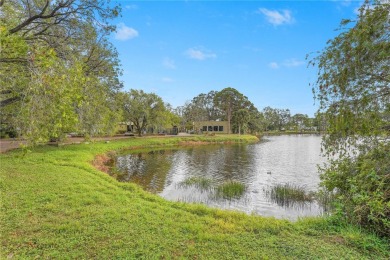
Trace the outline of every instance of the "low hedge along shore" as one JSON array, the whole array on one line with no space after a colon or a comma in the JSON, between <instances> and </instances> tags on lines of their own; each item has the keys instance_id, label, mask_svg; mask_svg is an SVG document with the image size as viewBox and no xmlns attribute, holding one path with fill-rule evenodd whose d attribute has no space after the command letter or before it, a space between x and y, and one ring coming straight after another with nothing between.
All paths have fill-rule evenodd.
<instances>
[{"instance_id":1,"label":"low hedge along shore","mask_svg":"<svg viewBox=\"0 0 390 260\"><path fill-rule=\"evenodd\" d=\"M102 259L178 259L182 258L197 259L305 259L309 258L344 259L390 259L388 241L328 217L308 218L295 222L209 208L205 206L166 201L158 196L144 191L133 183L120 183L92 165L96 156L117 150L148 147L155 147L179 145L194 145L205 142L212 143L255 142L258 138L251 136L223 135L206 137L202 136L151 138L133 138L104 142L69 145L59 147L47 146L36 147L29 152L15 150L0 155L0 196L1 200L0 225L1 242L0 259L89 259L93 258Z\"/></svg>"}]
</instances>

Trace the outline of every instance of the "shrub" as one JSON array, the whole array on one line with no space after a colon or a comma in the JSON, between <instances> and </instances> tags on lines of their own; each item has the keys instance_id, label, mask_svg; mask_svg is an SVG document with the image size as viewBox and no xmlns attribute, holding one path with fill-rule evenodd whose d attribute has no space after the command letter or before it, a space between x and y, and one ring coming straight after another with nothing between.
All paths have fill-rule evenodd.
<instances>
[{"instance_id":1,"label":"shrub","mask_svg":"<svg viewBox=\"0 0 390 260\"><path fill-rule=\"evenodd\" d=\"M367 153L361 154L355 158L346 158L338 161L334 161L329 168L325 169L322 175L322 185L326 187L329 191L335 191L335 197L337 204L337 213L348 221L368 228L383 236L390 237L390 144L381 144Z\"/></svg>"}]
</instances>

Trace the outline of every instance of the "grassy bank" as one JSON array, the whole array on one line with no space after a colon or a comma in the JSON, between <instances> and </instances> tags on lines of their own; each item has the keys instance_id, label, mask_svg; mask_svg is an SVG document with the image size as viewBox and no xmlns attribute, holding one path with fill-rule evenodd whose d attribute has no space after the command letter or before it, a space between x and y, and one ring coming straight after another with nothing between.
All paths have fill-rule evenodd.
<instances>
[{"instance_id":1,"label":"grassy bank","mask_svg":"<svg viewBox=\"0 0 390 260\"><path fill-rule=\"evenodd\" d=\"M362 232L356 228L338 223L330 219L312 218L293 223L286 221L212 209L199 205L169 202L157 196L145 192L135 185L127 183L119 183L108 175L94 168L91 163L98 154L130 147L170 146L180 144L194 145L206 142L254 142L253 136L216 136L214 137L164 138L136 138L116 141L55 147L45 146L36 148L23 156L23 151L13 151L0 155L0 191L1 205L0 226L1 242L0 259L12 258L16 259L25 258L87 259L92 258L106 259L117 258L199 258L203 259L270 258L274 259L289 258L359 258L387 259L390 255L386 241Z\"/></svg>"}]
</instances>

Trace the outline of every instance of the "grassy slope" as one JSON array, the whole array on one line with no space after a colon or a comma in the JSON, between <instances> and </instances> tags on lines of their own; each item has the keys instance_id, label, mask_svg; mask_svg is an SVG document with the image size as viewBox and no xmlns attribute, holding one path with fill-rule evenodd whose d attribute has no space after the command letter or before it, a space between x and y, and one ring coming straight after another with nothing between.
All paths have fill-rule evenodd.
<instances>
[{"instance_id":1,"label":"grassy slope","mask_svg":"<svg viewBox=\"0 0 390 260\"><path fill-rule=\"evenodd\" d=\"M60 147L40 147L22 157L22 151L14 151L0 155L1 225L0 223L1 245L0 259L13 256L15 258L127 258L202 258L206 259L247 258L358 258L386 258L390 257L386 241L380 240L374 236L363 233L352 227L342 226L327 219L307 219L297 223L213 209L200 205L190 205L165 201L157 196L145 192L133 184L119 183L104 173L97 170L90 165L95 155L126 147L172 145L182 140L222 141L237 140L237 136L203 138L157 138L133 139L91 144L75 145ZM242 141L251 141L250 137L241 137Z\"/></svg>"}]
</instances>

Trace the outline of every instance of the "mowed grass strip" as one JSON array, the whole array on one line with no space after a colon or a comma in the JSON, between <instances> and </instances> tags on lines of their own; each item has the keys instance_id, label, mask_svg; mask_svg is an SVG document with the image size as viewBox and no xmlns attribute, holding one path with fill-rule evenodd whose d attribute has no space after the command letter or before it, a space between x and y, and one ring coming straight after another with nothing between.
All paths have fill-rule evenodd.
<instances>
[{"instance_id":1,"label":"mowed grass strip","mask_svg":"<svg viewBox=\"0 0 390 260\"><path fill-rule=\"evenodd\" d=\"M192 144L210 142L255 142L256 138L249 136L229 136L177 138L137 138L116 141L58 147L43 146L35 148L31 152L13 151L0 155L0 183L1 199L0 226L1 242L0 259L11 258L15 259L26 258L80 259L143 258L149 259L162 258L232 259L243 258L254 259L269 258L273 259L294 258L323 258L332 259L349 258L362 259L367 258L388 259L390 255L387 241L348 225L344 225L330 218L311 218L292 223L288 221L214 209L204 206L170 202L144 191L134 184L118 182L106 174L94 168L91 164L96 155L115 150L145 147L165 147L181 144Z\"/></svg>"}]
</instances>

